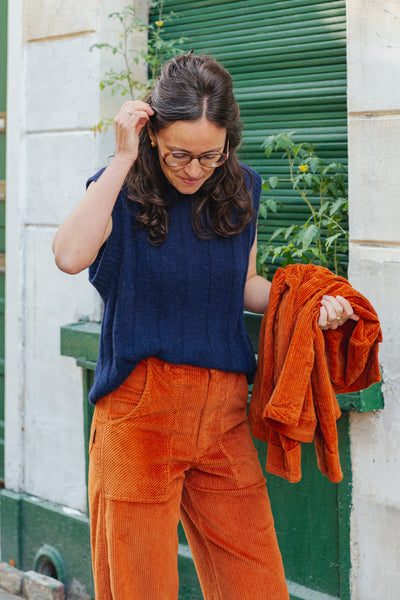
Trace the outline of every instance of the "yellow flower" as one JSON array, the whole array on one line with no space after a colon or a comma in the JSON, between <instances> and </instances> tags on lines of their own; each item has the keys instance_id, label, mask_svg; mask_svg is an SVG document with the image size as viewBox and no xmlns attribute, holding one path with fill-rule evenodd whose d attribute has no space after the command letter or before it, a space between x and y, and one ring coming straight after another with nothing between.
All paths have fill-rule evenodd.
<instances>
[{"instance_id":1,"label":"yellow flower","mask_svg":"<svg viewBox=\"0 0 400 600\"><path fill-rule=\"evenodd\" d=\"M164 22L163 20L158 20L160 21L156 21L155 23L157 27L162 27L162 26Z\"/></svg>"},{"instance_id":2,"label":"yellow flower","mask_svg":"<svg viewBox=\"0 0 400 600\"><path fill-rule=\"evenodd\" d=\"M303 173L307 171L309 167L308 166L307 164L302 164L299 166L299 170L303 172Z\"/></svg>"}]
</instances>

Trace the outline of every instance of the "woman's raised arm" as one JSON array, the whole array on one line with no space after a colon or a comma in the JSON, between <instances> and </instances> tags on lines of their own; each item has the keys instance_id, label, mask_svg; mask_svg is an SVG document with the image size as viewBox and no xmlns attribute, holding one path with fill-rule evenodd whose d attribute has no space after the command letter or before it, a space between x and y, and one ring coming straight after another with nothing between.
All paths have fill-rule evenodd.
<instances>
[{"instance_id":1,"label":"woman's raised arm","mask_svg":"<svg viewBox=\"0 0 400 600\"><path fill-rule=\"evenodd\" d=\"M137 156L140 132L146 124L153 113L152 108L146 103L139 101L131 101L125 103L114 120L114 127L116 143L116 151L112 162L105 170L97 181L91 184L81 202L72 212L59 227L53 241L53 250L57 267L68 274L76 274L88 267L95 259L102 245L111 233L112 227L112 221L111 214L116 200L127 175Z\"/></svg>"}]
</instances>

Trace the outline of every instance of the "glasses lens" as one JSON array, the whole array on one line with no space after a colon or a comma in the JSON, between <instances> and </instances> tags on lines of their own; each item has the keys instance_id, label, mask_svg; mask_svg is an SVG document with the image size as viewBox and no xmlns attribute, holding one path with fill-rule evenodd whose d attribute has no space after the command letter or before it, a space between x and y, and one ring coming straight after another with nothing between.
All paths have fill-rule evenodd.
<instances>
[{"instance_id":1,"label":"glasses lens","mask_svg":"<svg viewBox=\"0 0 400 600\"><path fill-rule=\"evenodd\" d=\"M190 163L193 158L190 154L182 152L171 152L166 154L163 158L164 162L167 166L174 167L180 167L185 166ZM221 165L226 161L227 157L225 154L219 153L209 153L198 157L200 164L204 167L213 168L217 167Z\"/></svg>"},{"instance_id":2,"label":"glasses lens","mask_svg":"<svg viewBox=\"0 0 400 600\"><path fill-rule=\"evenodd\" d=\"M226 157L224 154L216 153L210 153L206 155L204 155L198 160L200 160L200 164L205 167L217 167L221 165L226 161Z\"/></svg>"},{"instance_id":3,"label":"glasses lens","mask_svg":"<svg viewBox=\"0 0 400 600\"><path fill-rule=\"evenodd\" d=\"M172 152L165 155L164 160L165 164L166 164L173 167L184 166L188 164L191 160L191 156L189 154L181 152Z\"/></svg>"}]
</instances>

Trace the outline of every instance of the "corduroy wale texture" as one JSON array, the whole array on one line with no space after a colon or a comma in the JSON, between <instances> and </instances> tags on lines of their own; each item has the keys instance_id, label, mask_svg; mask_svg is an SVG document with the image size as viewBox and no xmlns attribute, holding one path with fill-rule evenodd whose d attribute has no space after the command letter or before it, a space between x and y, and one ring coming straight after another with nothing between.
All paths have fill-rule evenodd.
<instances>
[{"instance_id":1,"label":"corduroy wale texture","mask_svg":"<svg viewBox=\"0 0 400 600\"><path fill-rule=\"evenodd\" d=\"M266 470L294 482L301 480L301 443L314 440L319 468L333 482L339 482L343 476L340 465L336 421L341 414L335 394L352 392L364 389L381 379L378 360L378 344L383 339L377 314L367 299L353 288L346 279L336 276L325 268L312 265L290 265L283 269L278 269L273 279L268 308L262 320L258 354L258 366L249 409L249 417L253 435L268 442ZM317 324L322 295L344 296L361 319L357 322L350 320L336 330L322 331Z\"/></svg>"},{"instance_id":2,"label":"corduroy wale texture","mask_svg":"<svg viewBox=\"0 0 400 600\"><path fill-rule=\"evenodd\" d=\"M192 552L205 600L289 600L281 557L277 542L265 481L251 437L246 411L248 389L245 375L194 367L173 365L153 358L142 361L120 387L97 402L93 419L90 445L89 498L91 521L92 553L96 600L177 600L179 584L177 566L178 543L177 526L181 517Z\"/></svg>"}]
</instances>

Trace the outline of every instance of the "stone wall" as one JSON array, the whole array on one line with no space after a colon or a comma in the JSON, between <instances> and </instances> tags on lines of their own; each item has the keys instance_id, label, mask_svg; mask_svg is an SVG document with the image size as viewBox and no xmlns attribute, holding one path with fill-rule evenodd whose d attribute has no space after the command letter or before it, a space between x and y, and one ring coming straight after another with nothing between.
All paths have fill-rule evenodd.
<instances>
[{"instance_id":1,"label":"stone wall","mask_svg":"<svg viewBox=\"0 0 400 600\"><path fill-rule=\"evenodd\" d=\"M350 233L351 239L349 276L352 284L371 300L381 319L384 339L380 356L384 380L385 409L378 414L351 414L351 435L353 470L352 552L352 599L357 600L393 599L400 597L400 334L398 308L400 293L400 203L399 199L400 129L400 3L396 0L349 0L347 4L348 32L348 73Z\"/></svg>"},{"instance_id":2,"label":"stone wall","mask_svg":"<svg viewBox=\"0 0 400 600\"><path fill-rule=\"evenodd\" d=\"M59 356L59 326L85 318L100 319L100 304L95 292L88 283L86 272L72 277L59 272L54 264L51 245L56 228L83 196L86 179L107 163L107 158L113 151L113 133L95 137L91 129L102 117L115 114L122 100L100 91L99 81L110 64L117 68L112 52L88 51L92 44L116 38L108 14L127 5L126 0L12 0L9 5L7 196L6 372L6 436L5 483L7 488L28 493L85 511L86 501L81 377L74 360ZM147 3L143 0L132 3L146 19Z\"/></svg>"}]
</instances>

